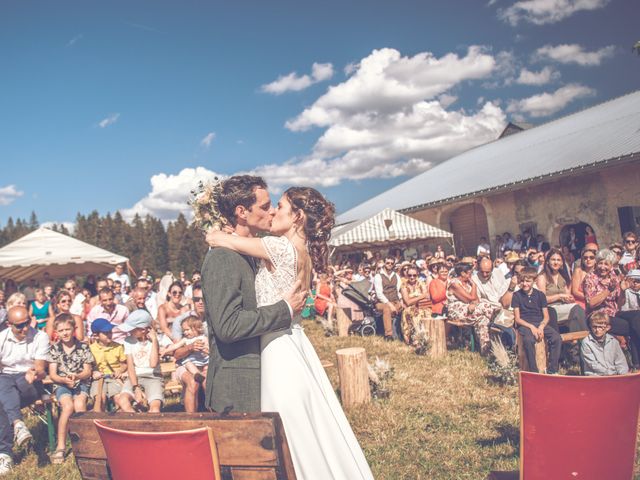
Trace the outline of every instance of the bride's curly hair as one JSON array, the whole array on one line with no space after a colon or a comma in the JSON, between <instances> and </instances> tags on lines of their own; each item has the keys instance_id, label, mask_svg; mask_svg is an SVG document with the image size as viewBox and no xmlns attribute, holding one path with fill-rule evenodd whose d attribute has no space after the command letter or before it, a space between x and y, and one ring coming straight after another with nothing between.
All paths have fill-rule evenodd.
<instances>
[{"instance_id":1,"label":"bride's curly hair","mask_svg":"<svg viewBox=\"0 0 640 480\"><path fill-rule=\"evenodd\" d=\"M303 212L305 217L303 228L307 241L307 246L314 270L318 273L325 273L328 263L328 243L332 229L335 224L335 207L332 203L325 199L321 193L314 189L309 187L292 187L283 192L291 204L293 213Z\"/></svg>"}]
</instances>

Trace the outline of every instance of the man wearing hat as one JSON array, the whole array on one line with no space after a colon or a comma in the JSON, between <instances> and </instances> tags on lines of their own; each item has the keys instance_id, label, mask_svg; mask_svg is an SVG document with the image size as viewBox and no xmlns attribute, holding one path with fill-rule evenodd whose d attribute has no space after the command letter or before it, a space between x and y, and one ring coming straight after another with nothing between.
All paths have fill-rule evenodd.
<instances>
[{"instance_id":1,"label":"man wearing hat","mask_svg":"<svg viewBox=\"0 0 640 480\"><path fill-rule=\"evenodd\" d=\"M380 272L375 275L374 280L374 288L377 299L377 302L375 306L378 311L382 312L384 329L384 339L391 342L394 338L393 317L397 317L402 308L400 297L401 280L398 274L394 271L395 259L388 255L384 262L384 265Z\"/></svg>"},{"instance_id":2,"label":"man wearing hat","mask_svg":"<svg viewBox=\"0 0 640 480\"><path fill-rule=\"evenodd\" d=\"M621 308L622 311L636 311L640 310L640 269L634 269L629 271L626 277L626 280L629 287L624 291L625 295L625 301Z\"/></svg>"}]
</instances>

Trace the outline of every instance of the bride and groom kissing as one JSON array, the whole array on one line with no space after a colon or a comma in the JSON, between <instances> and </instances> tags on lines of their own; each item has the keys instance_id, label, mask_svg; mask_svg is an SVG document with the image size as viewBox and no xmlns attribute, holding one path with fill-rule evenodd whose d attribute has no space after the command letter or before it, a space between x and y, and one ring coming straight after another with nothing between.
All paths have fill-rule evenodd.
<instances>
[{"instance_id":1,"label":"bride and groom kissing","mask_svg":"<svg viewBox=\"0 0 640 480\"><path fill-rule=\"evenodd\" d=\"M272 206L265 181L260 177L241 175L224 179L217 201L220 212L235 230L233 235L219 231L207 233L207 241L211 247L205 258L202 269L202 282L210 341L210 358L206 384L206 405L214 411L279 412L287 436L297 479L373 479L371 471L318 357L301 326L299 313L303 307L314 270L319 273L326 271L328 260L328 241L334 222L335 207L313 188L293 187L284 192L276 208ZM270 233L260 239L257 234Z\"/></svg>"}]
</instances>

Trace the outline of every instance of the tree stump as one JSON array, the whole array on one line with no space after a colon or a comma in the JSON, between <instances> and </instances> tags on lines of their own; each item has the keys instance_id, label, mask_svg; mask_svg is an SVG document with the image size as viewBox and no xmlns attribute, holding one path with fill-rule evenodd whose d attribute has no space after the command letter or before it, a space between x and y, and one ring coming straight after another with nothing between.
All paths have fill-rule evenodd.
<instances>
[{"instance_id":1,"label":"tree stump","mask_svg":"<svg viewBox=\"0 0 640 480\"><path fill-rule=\"evenodd\" d=\"M431 318L426 318L424 323L430 343L429 356L433 358L440 358L447 355L446 335L445 326L445 321Z\"/></svg>"},{"instance_id":2,"label":"tree stump","mask_svg":"<svg viewBox=\"0 0 640 480\"><path fill-rule=\"evenodd\" d=\"M357 347L336 350L337 363L339 378L341 397L343 407L347 408L351 406L371 402L371 396L369 383L368 366L365 348Z\"/></svg>"},{"instance_id":3,"label":"tree stump","mask_svg":"<svg viewBox=\"0 0 640 480\"><path fill-rule=\"evenodd\" d=\"M540 341L535 342L536 362L539 373L546 373L547 366L546 343L544 339ZM516 341L518 356L519 368L523 371L531 371L531 370L527 361L522 341L522 337L516 330Z\"/></svg>"},{"instance_id":4,"label":"tree stump","mask_svg":"<svg viewBox=\"0 0 640 480\"><path fill-rule=\"evenodd\" d=\"M349 328L351 324L351 320L347 315L342 308L338 307L337 306L336 311L337 335L340 337L344 337L348 336Z\"/></svg>"}]
</instances>

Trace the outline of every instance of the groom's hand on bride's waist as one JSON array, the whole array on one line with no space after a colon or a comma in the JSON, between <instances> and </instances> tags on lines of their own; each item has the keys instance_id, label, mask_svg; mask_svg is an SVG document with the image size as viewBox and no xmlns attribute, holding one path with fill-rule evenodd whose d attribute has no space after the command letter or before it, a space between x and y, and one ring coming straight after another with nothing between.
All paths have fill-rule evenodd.
<instances>
[{"instance_id":1,"label":"groom's hand on bride's waist","mask_svg":"<svg viewBox=\"0 0 640 480\"><path fill-rule=\"evenodd\" d=\"M290 291L285 295L284 299L290 308L293 317L293 314L301 312L305 304L308 293L307 289L303 288L301 280L297 280Z\"/></svg>"}]
</instances>

